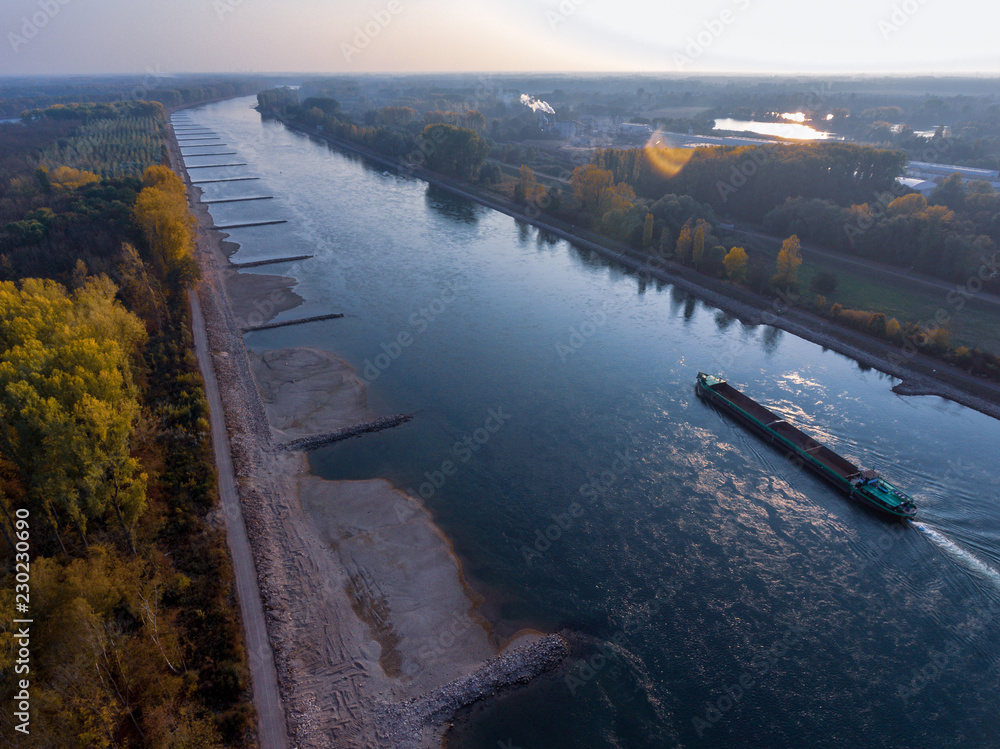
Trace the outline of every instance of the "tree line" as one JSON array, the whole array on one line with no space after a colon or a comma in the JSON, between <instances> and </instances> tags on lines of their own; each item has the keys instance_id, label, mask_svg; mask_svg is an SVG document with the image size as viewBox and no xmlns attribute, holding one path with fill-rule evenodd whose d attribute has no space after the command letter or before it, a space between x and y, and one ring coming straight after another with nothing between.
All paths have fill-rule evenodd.
<instances>
[{"instance_id":1,"label":"tree line","mask_svg":"<svg viewBox=\"0 0 1000 749\"><path fill-rule=\"evenodd\" d=\"M0 155L11 178L0 191L0 556L11 559L14 512L28 510L31 519L32 701L32 738L40 746L135 747L204 747L245 746L253 721L245 654L224 533L207 519L217 500L206 403L192 348L186 290L198 274L193 255L193 224L180 178L165 166L152 166L139 178L110 179L70 167L42 168L39 145L65 131L62 123L43 118L22 129L39 128L39 139L20 139L25 152ZM10 625L0 628L0 662L6 674L13 671ZM13 609L12 565L6 565L0 605ZM10 711L2 712L0 723L5 736L14 736ZM13 680L0 684L3 701L11 704Z\"/></svg>"}]
</instances>

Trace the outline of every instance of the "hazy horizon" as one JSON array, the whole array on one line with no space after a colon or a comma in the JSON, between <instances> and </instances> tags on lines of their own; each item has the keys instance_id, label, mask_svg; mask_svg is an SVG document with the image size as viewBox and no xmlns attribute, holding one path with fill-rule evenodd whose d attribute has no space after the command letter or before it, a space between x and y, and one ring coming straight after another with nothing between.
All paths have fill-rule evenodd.
<instances>
[{"instance_id":1,"label":"hazy horizon","mask_svg":"<svg viewBox=\"0 0 1000 749\"><path fill-rule=\"evenodd\" d=\"M847 0L834 8L808 8L788 0L721 0L692 7L673 2L652 9L635 0L509 0L384 0L338 8L318 0L175 0L168 5L150 0L109 0L98 7L73 0L8 0L0 11L0 29L4 36L0 76L237 73L362 74L437 74L457 72L603 74L989 76L1000 74L1000 56L990 53L1000 7L967 0L944 5L925 0L878 2Z\"/></svg>"}]
</instances>

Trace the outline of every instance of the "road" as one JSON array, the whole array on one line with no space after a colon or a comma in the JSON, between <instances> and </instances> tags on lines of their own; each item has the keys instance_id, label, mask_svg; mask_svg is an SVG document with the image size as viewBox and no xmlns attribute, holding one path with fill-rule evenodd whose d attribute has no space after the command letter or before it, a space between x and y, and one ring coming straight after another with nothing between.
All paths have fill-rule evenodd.
<instances>
[{"instance_id":1,"label":"road","mask_svg":"<svg viewBox=\"0 0 1000 749\"><path fill-rule=\"evenodd\" d=\"M236 485L223 409L203 316L197 294L192 290L190 294L195 351L205 384L205 391L209 406L213 448L218 474L220 502L223 508L237 594L240 604L254 700L258 721L259 746L263 749L289 749L284 707L280 697L273 654L267 632L257 576Z\"/></svg>"}]
</instances>

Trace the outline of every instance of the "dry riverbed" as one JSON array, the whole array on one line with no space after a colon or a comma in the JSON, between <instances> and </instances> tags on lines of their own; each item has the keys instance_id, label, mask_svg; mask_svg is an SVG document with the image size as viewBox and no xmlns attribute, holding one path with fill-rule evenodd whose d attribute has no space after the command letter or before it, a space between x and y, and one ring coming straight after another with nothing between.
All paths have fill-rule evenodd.
<instances>
[{"instance_id":1,"label":"dry riverbed","mask_svg":"<svg viewBox=\"0 0 1000 749\"><path fill-rule=\"evenodd\" d=\"M199 291L225 411L237 481L254 555L292 741L296 747L436 747L457 709L556 666L568 651L561 637L524 633L507 644L502 653L467 584L451 546L420 502L383 481L326 481L310 474L305 453L275 449L285 442L373 421L377 416L368 408L365 387L349 365L331 352L313 348L283 348L253 353L245 347L242 332L300 304L293 278L235 271L227 260L236 247L214 228L194 189L191 200L198 220L198 253L204 276Z\"/></svg>"}]
</instances>

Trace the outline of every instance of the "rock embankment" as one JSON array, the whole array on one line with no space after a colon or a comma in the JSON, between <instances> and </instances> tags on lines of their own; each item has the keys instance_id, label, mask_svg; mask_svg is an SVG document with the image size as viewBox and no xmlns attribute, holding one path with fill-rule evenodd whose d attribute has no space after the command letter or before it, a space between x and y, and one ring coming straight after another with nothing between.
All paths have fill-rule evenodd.
<instances>
[{"instance_id":1,"label":"rock embankment","mask_svg":"<svg viewBox=\"0 0 1000 749\"><path fill-rule=\"evenodd\" d=\"M326 433L293 440L277 446L279 450L294 451L306 451L315 449L334 442L395 427L412 420L413 414L399 414L390 416L380 417L374 420Z\"/></svg>"},{"instance_id":2,"label":"rock embankment","mask_svg":"<svg viewBox=\"0 0 1000 749\"><path fill-rule=\"evenodd\" d=\"M480 700L491 697L511 686L525 683L559 665L569 652L568 643L559 635L533 637L528 643L512 646L471 674L443 686L426 695L402 704L396 703L383 704L375 710L380 724L380 738L384 745L396 749L413 749L429 745L459 710Z\"/></svg>"}]
</instances>

